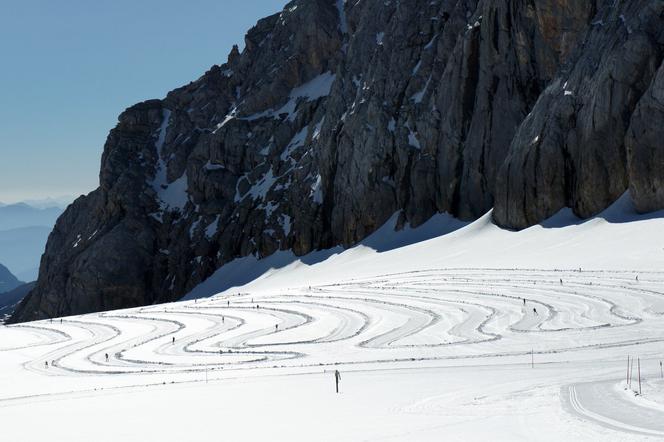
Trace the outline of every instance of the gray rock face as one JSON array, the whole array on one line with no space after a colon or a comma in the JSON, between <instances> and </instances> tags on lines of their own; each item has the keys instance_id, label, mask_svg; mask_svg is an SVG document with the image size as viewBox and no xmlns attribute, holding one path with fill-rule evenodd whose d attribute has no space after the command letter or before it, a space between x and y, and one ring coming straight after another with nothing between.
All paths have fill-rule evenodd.
<instances>
[{"instance_id":1,"label":"gray rock face","mask_svg":"<svg viewBox=\"0 0 664 442\"><path fill-rule=\"evenodd\" d=\"M244 51L234 48L224 65L215 66L197 80L159 99L136 105L124 112L104 147L99 189L75 202L58 221L43 257L37 286L19 307L12 322L178 299L228 261L251 254L261 257L289 248L299 255L340 244L349 246L366 237L397 211L401 222L417 226L436 213L445 211L467 220L479 217L495 206L495 218L501 225L518 228L534 224L568 204L583 217L598 212L630 187L641 211L663 207L661 155L658 143L662 110L662 0L571 2L564 0L363 0L295 0L280 13L262 20L247 35Z\"/></svg>"},{"instance_id":2,"label":"gray rock face","mask_svg":"<svg viewBox=\"0 0 664 442\"><path fill-rule=\"evenodd\" d=\"M568 205L581 218L590 217L602 211L629 188L638 210L649 211L664 207L662 184L662 106L662 58L664 54L664 0L643 0L628 2L617 2L600 9L568 65L564 66L542 94L530 114L521 125L511 145L509 155L502 167L496 190L495 220L501 225L518 229L535 224Z\"/></svg>"}]
</instances>

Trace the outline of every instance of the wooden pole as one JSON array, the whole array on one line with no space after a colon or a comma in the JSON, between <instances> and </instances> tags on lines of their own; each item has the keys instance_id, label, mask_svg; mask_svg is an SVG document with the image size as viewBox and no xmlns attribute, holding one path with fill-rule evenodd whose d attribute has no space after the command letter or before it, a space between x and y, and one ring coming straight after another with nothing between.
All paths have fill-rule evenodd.
<instances>
[{"instance_id":1,"label":"wooden pole","mask_svg":"<svg viewBox=\"0 0 664 442\"><path fill-rule=\"evenodd\" d=\"M639 390L639 395L641 395L641 381L640 364L640 358L638 358L637 361L638 376Z\"/></svg>"},{"instance_id":2,"label":"wooden pole","mask_svg":"<svg viewBox=\"0 0 664 442\"><path fill-rule=\"evenodd\" d=\"M626 382L627 387L629 384L629 371L630 357L628 354L627 361L627 365Z\"/></svg>"}]
</instances>

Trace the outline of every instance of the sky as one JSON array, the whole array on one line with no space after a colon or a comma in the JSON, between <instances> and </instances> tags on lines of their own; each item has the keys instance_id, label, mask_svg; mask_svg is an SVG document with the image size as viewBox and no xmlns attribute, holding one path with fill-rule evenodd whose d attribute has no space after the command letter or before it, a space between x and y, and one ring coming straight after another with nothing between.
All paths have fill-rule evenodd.
<instances>
[{"instance_id":1,"label":"sky","mask_svg":"<svg viewBox=\"0 0 664 442\"><path fill-rule=\"evenodd\" d=\"M85 194L97 187L101 154L106 137L122 111L135 103L153 98L163 98L167 92L196 79L213 65L224 63L233 44L243 45L244 34L258 19L281 10L288 0L0 0L0 56L2 60L0 72L0 202L8 203L29 199Z\"/></svg>"}]
</instances>

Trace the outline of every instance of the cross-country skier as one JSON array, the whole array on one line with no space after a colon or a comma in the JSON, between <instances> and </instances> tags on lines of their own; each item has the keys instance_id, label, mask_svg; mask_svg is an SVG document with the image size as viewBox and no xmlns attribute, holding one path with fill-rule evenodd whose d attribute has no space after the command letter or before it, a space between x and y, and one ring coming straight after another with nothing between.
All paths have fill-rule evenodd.
<instances>
[{"instance_id":1,"label":"cross-country skier","mask_svg":"<svg viewBox=\"0 0 664 442\"><path fill-rule=\"evenodd\" d=\"M336 369L334 374L335 376L336 392L338 395L339 391L339 383L341 379L341 377L340 372L337 370Z\"/></svg>"},{"instance_id":2,"label":"cross-country skier","mask_svg":"<svg viewBox=\"0 0 664 442\"><path fill-rule=\"evenodd\" d=\"M172 337L172 343L173 345L175 341L175 337Z\"/></svg>"},{"instance_id":3,"label":"cross-country skier","mask_svg":"<svg viewBox=\"0 0 664 442\"><path fill-rule=\"evenodd\" d=\"M526 304L526 300L527 299L523 298L523 303L524 307Z\"/></svg>"},{"instance_id":4,"label":"cross-country skier","mask_svg":"<svg viewBox=\"0 0 664 442\"><path fill-rule=\"evenodd\" d=\"M535 315L538 315L536 308L533 308L533 311Z\"/></svg>"},{"instance_id":5,"label":"cross-country skier","mask_svg":"<svg viewBox=\"0 0 664 442\"><path fill-rule=\"evenodd\" d=\"M107 363L109 361L109 357L108 353L105 353L105 359Z\"/></svg>"}]
</instances>

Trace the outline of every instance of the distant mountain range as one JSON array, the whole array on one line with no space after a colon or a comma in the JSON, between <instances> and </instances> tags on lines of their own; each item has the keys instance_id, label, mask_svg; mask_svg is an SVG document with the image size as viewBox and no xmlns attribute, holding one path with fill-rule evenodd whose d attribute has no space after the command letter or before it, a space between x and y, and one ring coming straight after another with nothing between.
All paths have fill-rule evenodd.
<instances>
[{"instance_id":1,"label":"distant mountain range","mask_svg":"<svg viewBox=\"0 0 664 442\"><path fill-rule=\"evenodd\" d=\"M37 278L40 260L45 248L46 241L58 217L62 214L63 210L60 206L65 200L60 198L35 200L36 206L23 202L12 204L0 203L0 263L8 268L20 281L33 281ZM40 207L46 204L55 204L50 207ZM4 290L0 289L0 293Z\"/></svg>"},{"instance_id":2,"label":"distant mountain range","mask_svg":"<svg viewBox=\"0 0 664 442\"><path fill-rule=\"evenodd\" d=\"M0 264L0 294L10 291L23 284L17 279L4 265Z\"/></svg>"},{"instance_id":3,"label":"distant mountain range","mask_svg":"<svg viewBox=\"0 0 664 442\"><path fill-rule=\"evenodd\" d=\"M30 226L7 230L0 230L0 262L8 267L20 279L24 281L33 281L37 278L40 260L45 248L45 245L53 226Z\"/></svg>"},{"instance_id":4,"label":"distant mountain range","mask_svg":"<svg viewBox=\"0 0 664 442\"><path fill-rule=\"evenodd\" d=\"M37 208L22 202L20 203L0 206L0 231L33 226L45 226L51 228L64 209L59 207Z\"/></svg>"}]
</instances>

